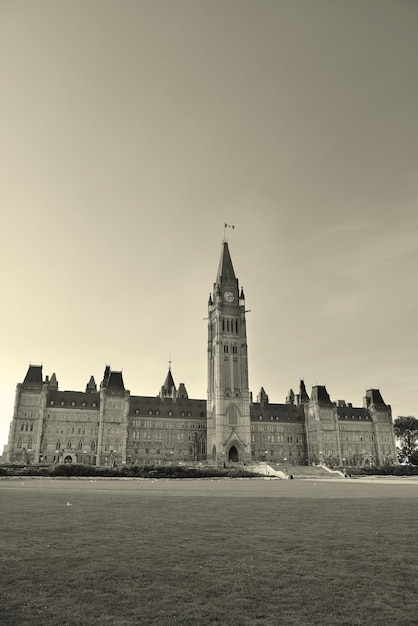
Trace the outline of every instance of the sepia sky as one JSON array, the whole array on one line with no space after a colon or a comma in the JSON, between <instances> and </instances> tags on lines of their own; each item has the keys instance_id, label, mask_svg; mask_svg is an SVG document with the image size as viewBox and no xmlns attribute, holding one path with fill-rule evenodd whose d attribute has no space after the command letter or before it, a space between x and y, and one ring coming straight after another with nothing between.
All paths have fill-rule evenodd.
<instances>
[{"instance_id":1,"label":"sepia sky","mask_svg":"<svg viewBox=\"0 0 418 626\"><path fill-rule=\"evenodd\" d=\"M84 389L92 373L99 384L106 364L123 371L125 386L135 395L156 395L165 378L171 353L174 382L184 382L191 397L206 398L207 299L216 275L225 221L236 226L227 233L234 268L246 295L250 385L255 397L262 385L273 402L284 402L288 390L304 378L309 393L313 384L326 384L331 397L361 406L365 388L378 386L394 414L418 414L417 322L418 318L418 2L409 0L0 0L0 193L1 221L0 454L12 416L16 382L22 382L29 364L44 364L44 375L56 372L61 389Z\"/></svg>"}]
</instances>

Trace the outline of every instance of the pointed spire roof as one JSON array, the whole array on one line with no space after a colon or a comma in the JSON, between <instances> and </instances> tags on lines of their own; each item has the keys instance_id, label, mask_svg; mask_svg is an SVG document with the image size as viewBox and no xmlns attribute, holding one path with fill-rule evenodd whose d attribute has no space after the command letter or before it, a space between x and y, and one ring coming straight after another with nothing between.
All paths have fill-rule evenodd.
<instances>
[{"instance_id":1,"label":"pointed spire roof","mask_svg":"<svg viewBox=\"0 0 418 626\"><path fill-rule=\"evenodd\" d=\"M309 396L306 390L306 387L303 379L300 381L299 394L299 399L300 403L309 402Z\"/></svg>"},{"instance_id":2,"label":"pointed spire roof","mask_svg":"<svg viewBox=\"0 0 418 626\"><path fill-rule=\"evenodd\" d=\"M91 376L89 381L86 387L86 392L95 392L97 391L97 387L95 381L94 376Z\"/></svg>"},{"instance_id":3,"label":"pointed spire roof","mask_svg":"<svg viewBox=\"0 0 418 626\"><path fill-rule=\"evenodd\" d=\"M228 246L228 244L225 240L222 245L222 250L218 269L216 281L217 283L222 284L228 283L229 284L236 284L237 282Z\"/></svg>"},{"instance_id":4,"label":"pointed spire roof","mask_svg":"<svg viewBox=\"0 0 418 626\"><path fill-rule=\"evenodd\" d=\"M49 381L49 388L51 389L53 388L58 389L58 383L55 372L54 372L51 377Z\"/></svg>"},{"instance_id":5,"label":"pointed spire roof","mask_svg":"<svg viewBox=\"0 0 418 626\"><path fill-rule=\"evenodd\" d=\"M171 371L171 367L170 366L165 380L162 389L162 394L165 396L172 396L173 394L173 390L176 391L176 387L174 381Z\"/></svg>"}]
</instances>

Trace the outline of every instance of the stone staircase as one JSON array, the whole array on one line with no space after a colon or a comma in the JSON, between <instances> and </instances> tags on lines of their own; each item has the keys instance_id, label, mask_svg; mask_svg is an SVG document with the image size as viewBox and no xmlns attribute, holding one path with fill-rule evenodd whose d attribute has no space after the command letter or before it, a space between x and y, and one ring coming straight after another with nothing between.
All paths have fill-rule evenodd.
<instances>
[{"instance_id":1,"label":"stone staircase","mask_svg":"<svg viewBox=\"0 0 418 626\"><path fill-rule=\"evenodd\" d=\"M339 479L343 478L343 474L337 470L331 470L323 466L306 466L292 465L287 467L287 472L288 476L292 475L294 479Z\"/></svg>"}]
</instances>

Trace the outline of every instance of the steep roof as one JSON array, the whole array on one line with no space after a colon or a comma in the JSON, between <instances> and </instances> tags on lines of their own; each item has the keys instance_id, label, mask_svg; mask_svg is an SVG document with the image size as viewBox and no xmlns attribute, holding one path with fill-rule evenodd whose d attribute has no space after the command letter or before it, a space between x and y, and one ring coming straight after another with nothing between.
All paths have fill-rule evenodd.
<instances>
[{"instance_id":1,"label":"steep roof","mask_svg":"<svg viewBox=\"0 0 418 626\"><path fill-rule=\"evenodd\" d=\"M311 400L313 400L319 403L320 404L328 404L328 405L332 404L331 400L325 386L321 385L317 385L312 388Z\"/></svg>"},{"instance_id":2,"label":"steep roof","mask_svg":"<svg viewBox=\"0 0 418 626\"><path fill-rule=\"evenodd\" d=\"M100 405L100 394L97 392L91 392L89 393L77 391L60 391L53 389L48 392L47 404L51 407L57 408L64 407L68 409L74 408L75 409L83 408L88 409L98 409Z\"/></svg>"},{"instance_id":3,"label":"steep roof","mask_svg":"<svg viewBox=\"0 0 418 626\"><path fill-rule=\"evenodd\" d=\"M97 386L95 382L94 376L92 375L86 387L86 392L94 392L97 390Z\"/></svg>"},{"instance_id":4,"label":"steep roof","mask_svg":"<svg viewBox=\"0 0 418 626\"><path fill-rule=\"evenodd\" d=\"M130 404L129 414L132 418L136 415L143 416L157 416L163 418L178 418L201 419L206 419L206 400L202 399L174 398L167 398L140 396L131 396L129 400Z\"/></svg>"},{"instance_id":5,"label":"steep roof","mask_svg":"<svg viewBox=\"0 0 418 626\"><path fill-rule=\"evenodd\" d=\"M303 406L299 406L291 404L281 404L271 403L264 405L257 402L252 404L250 408L250 418L252 422L265 421L273 422L271 421L302 423L305 421L305 415Z\"/></svg>"},{"instance_id":6,"label":"steep roof","mask_svg":"<svg viewBox=\"0 0 418 626\"><path fill-rule=\"evenodd\" d=\"M309 395L307 394L306 387L303 379L300 381L299 394L299 400L301 403L310 401L309 400Z\"/></svg>"},{"instance_id":7,"label":"steep roof","mask_svg":"<svg viewBox=\"0 0 418 626\"><path fill-rule=\"evenodd\" d=\"M383 406L386 406L379 389L368 389L370 390L366 390L366 397L367 407L371 404Z\"/></svg>"},{"instance_id":8,"label":"steep roof","mask_svg":"<svg viewBox=\"0 0 418 626\"><path fill-rule=\"evenodd\" d=\"M122 373L121 371L117 372L111 371L107 383L106 388L108 392L115 393L124 393L125 390Z\"/></svg>"},{"instance_id":9,"label":"steep roof","mask_svg":"<svg viewBox=\"0 0 418 626\"><path fill-rule=\"evenodd\" d=\"M172 395L173 389L175 392L176 388L173 377L171 372L171 368L169 368L166 378L163 385L162 390L164 395Z\"/></svg>"},{"instance_id":10,"label":"steep roof","mask_svg":"<svg viewBox=\"0 0 418 626\"><path fill-rule=\"evenodd\" d=\"M338 420L360 420L364 421L369 420L369 413L366 408L347 406L338 406L337 409Z\"/></svg>"},{"instance_id":11,"label":"steep roof","mask_svg":"<svg viewBox=\"0 0 418 626\"><path fill-rule=\"evenodd\" d=\"M34 386L41 386L43 383L42 369L42 365L38 366L39 365L29 365L27 373L23 382L23 385Z\"/></svg>"},{"instance_id":12,"label":"steep roof","mask_svg":"<svg viewBox=\"0 0 418 626\"><path fill-rule=\"evenodd\" d=\"M236 284L237 282L228 246L228 242L224 241L222 247L221 255L217 275L216 282L220 284Z\"/></svg>"}]
</instances>

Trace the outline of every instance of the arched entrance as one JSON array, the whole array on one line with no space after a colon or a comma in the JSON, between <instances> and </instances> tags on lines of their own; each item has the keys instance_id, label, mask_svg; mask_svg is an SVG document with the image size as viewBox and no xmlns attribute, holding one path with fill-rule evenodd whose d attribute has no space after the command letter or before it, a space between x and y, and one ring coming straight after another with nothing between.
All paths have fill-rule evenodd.
<instances>
[{"instance_id":1,"label":"arched entrance","mask_svg":"<svg viewBox=\"0 0 418 626\"><path fill-rule=\"evenodd\" d=\"M70 464L74 461L73 460L71 455L66 455L64 459L64 463L69 464Z\"/></svg>"},{"instance_id":2,"label":"arched entrance","mask_svg":"<svg viewBox=\"0 0 418 626\"><path fill-rule=\"evenodd\" d=\"M231 462L238 462L238 452L235 446L231 446L228 453L228 461Z\"/></svg>"}]
</instances>

